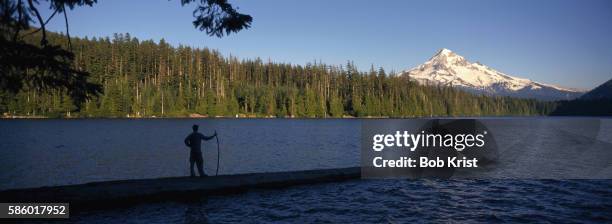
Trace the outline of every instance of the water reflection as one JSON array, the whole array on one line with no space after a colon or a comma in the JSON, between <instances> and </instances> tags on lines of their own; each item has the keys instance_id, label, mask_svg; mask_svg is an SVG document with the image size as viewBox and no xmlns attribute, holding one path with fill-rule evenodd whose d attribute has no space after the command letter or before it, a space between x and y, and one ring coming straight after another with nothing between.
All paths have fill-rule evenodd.
<instances>
[{"instance_id":1,"label":"water reflection","mask_svg":"<svg viewBox=\"0 0 612 224\"><path fill-rule=\"evenodd\" d=\"M208 208L208 199L205 198L197 202L188 203L186 206L184 218L184 223L187 224L203 224L210 223L209 220L207 212Z\"/></svg>"}]
</instances>

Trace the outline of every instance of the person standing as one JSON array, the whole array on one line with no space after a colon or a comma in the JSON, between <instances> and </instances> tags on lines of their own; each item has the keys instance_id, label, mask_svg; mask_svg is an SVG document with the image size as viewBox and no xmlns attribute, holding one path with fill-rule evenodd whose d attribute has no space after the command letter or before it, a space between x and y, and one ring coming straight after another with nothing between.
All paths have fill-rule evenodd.
<instances>
[{"instance_id":1,"label":"person standing","mask_svg":"<svg viewBox=\"0 0 612 224\"><path fill-rule=\"evenodd\" d=\"M201 148L201 144L202 140L207 141L212 139L217 136L216 130L212 136L206 136L198 132L199 125L192 125L193 132L186 137L184 141L185 145L190 148L190 171L191 177L195 177L194 164L197 165L199 175L202 177L207 176L203 170L203 158Z\"/></svg>"}]
</instances>

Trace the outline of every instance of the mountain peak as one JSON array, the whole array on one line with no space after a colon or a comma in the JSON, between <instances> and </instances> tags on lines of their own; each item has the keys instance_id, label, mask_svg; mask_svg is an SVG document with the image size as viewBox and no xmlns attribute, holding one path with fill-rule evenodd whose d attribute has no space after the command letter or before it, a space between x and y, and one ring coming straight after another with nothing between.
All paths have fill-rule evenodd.
<instances>
[{"instance_id":1,"label":"mountain peak","mask_svg":"<svg viewBox=\"0 0 612 224\"><path fill-rule=\"evenodd\" d=\"M450 50L446 48L441 48L443 49L440 49L436 55L449 55L454 53Z\"/></svg>"},{"instance_id":2,"label":"mountain peak","mask_svg":"<svg viewBox=\"0 0 612 224\"><path fill-rule=\"evenodd\" d=\"M467 65L467 60L463 57L446 48L442 48L432 57L424 64L430 64L437 67L443 67L448 68L449 66L456 65Z\"/></svg>"},{"instance_id":3,"label":"mountain peak","mask_svg":"<svg viewBox=\"0 0 612 224\"><path fill-rule=\"evenodd\" d=\"M436 54L423 64L401 73L401 75L406 75L411 79L423 84L430 85L440 85L457 87L480 94L483 93L491 95L503 95L527 98L534 98L550 100L563 99L570 99L581 95L581 92L571 90L532 81L528 79L511 76L498 71L480 63L471 63L463 57L448 49L442 48Z\"/></svg>"}]
</instances>

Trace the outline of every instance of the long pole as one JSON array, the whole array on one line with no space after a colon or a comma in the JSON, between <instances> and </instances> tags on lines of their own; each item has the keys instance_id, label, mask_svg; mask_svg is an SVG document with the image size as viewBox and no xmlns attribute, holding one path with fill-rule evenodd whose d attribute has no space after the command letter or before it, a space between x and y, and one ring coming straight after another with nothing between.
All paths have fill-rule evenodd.
<instances>
[{"instance_id":1,"label":"long pole","mask_svg":"<svg viewBox=\"0 0 612 224\"><path fill-rule=\"evenodd\" d=\"M217 152L218 150L217 157L217 167L215 176L218 176L218 174L220 163L219 165L220 157L220 152L219 148L220 148L219 144L219 140L217 135L215 135L216 140L217 144Z\"/></svg>"}]
</instances>

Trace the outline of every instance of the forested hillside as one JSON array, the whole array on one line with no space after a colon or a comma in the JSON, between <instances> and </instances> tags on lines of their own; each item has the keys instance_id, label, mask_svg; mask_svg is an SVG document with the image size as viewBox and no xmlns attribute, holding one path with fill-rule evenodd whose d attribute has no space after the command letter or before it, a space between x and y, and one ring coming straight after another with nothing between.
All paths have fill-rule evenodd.
<instances>
[{"instance_id":1,"label":"forested hillside","mask_svg":"<svg viewBox=\"0 0 612 224\"><path fill-rule=\"evenodd\" d=\"M447 87L433 87L421 86L402 77L387 73L382 69L371 68L369 72L361 72L350 62L345 65L329 65L321 63L298 65L279 63L257 59L240 60L234 57L223 56L217 51L206 49L196 49L184 46L174 47L162 40L158 43L149 40L141 41L126 34L117 34L113 38L93 39L72 38L72 48L75 54L75 67L90 72L92 81L103 85L103 94L76 106L64 91L42 92L28 88L15 95L0 91L0 112L5 115L60 117L181 117L196 114L211 116L305 117L380 116L398 117L449 116L545 115L554 110L555 103L513 98L478 96ZM67 46L65 37L51 33L48 41ZM33 42L39 37L30 35Z\"/></svg>"},{"instance_id":2,"label":"forested hillside","mask_svg":"<svg viewBox=\"0 0 612 224\"><path fill-rule=\"evenodd\" d=\"M611 79L590 91L585 94L580 98L568 101L561 101L557 102L556 109L550 115L571 116L612 116L612 79Z\"/></svg>"}]
</instances>

